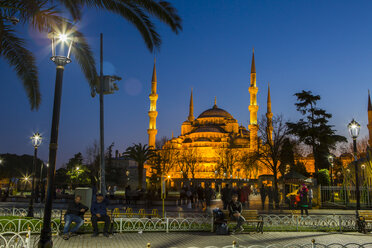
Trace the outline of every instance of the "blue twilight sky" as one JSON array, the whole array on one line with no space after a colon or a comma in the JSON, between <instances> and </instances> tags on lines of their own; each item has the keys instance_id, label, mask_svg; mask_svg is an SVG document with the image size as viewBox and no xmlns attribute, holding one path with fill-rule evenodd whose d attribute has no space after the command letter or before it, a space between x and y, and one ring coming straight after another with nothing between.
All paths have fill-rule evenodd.
<instances>
[{"instance_id":1,"label":"blue twilight sky","mask_svg":"<svg viewBox=\"0 0 372 248\"><path fill-rule=\"evenodd\" d=\"M362 125L361 136L367 135L367 91L371 84L372 76L372 1L321 0L317 1L257 1L206 0L200 1L178 0L173 2L183 20L183 31L178 35L173 34L165 25L157 23L163 41L161 51L157 54L158 102L157 108L159 112L157 120L158 137L175 135L179 135L181 124L187 117L190 89L194 89L195 116L213 105L213 100L216 95L218 106L227 110L241 123L247 127L249 96L248 90L252 48L255 48L259 108L259 117L266 112L267 83L270 82L273 112L293 121L299 117L295 110L293 94L303 89L312 91L322 97L320 106L333 114L332 122L340 134L347 135L346 125L353 117ZM86 11L82 22L78 24L81 31L86 34L98 61L99 51L99 33L104 32L104 57L106 74L117 74L124 79L119 83L120 91L105 98L105 145L115 142L115 148L122 152L127 146L138 142L147 143L149 98L154 55L147 50L141 37L134 27L119 17L92 10ZM14 72L4 61L0 60L1 83L0 106L0 153L33 154L29 138L34 130L43 133L46 142L40 147L39 156L47 161L52 109L55 74L55 66L49 61L50 53L49 43L44 34L38 34L26 27L18 26L19 31L29 40L28 46L36 55L39 68L42 103L38 111L31 111L21 83ZM99 138L99 97L91 98L88 85L74 60L66 68L64 76L58 150L57 165L61 167L74 153L86 151L86 147Z\"/></svg>"}]
</instances>

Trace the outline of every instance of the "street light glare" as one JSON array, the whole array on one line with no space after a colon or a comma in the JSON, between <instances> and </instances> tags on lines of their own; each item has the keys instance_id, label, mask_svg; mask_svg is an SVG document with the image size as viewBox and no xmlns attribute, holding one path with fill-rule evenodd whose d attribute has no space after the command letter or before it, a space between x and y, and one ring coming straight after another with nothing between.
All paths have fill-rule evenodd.
<instances>
[{"instance_id":1,"label":"street light glare","mask_svg":"<svg viewBox=\"0 0 372 248\"><path fill-rule=\"evenodd\" d=\"M60 41L64 42L67 41L68 37L66 34L59 34L59 37Z\"/></svg>"}]
</instances>

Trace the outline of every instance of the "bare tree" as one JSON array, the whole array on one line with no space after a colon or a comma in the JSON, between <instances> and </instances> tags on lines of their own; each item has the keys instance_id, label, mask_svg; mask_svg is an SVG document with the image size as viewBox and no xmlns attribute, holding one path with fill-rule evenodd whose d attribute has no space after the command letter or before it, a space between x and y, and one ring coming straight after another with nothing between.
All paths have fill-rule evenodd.
<instances>
[{"instance_id":1,"label":"bare tree","mask_svg":"<svg viewBox=\"0 0 372 248\"><path fill-rule=\"evenodd\" d=\"M163 136L158 140L156 140L155 144L155 148L158 150L163 148L163 146L167 143L165 142L169 141L169 138L165 137L167 136Z\"/></svg>"},{"instance_id":2,"label":"bare tree","mask_svg":"<svg viewBox=\"0 0 372 248\"><path fill-rule=\"evenodd\" d=\"M217 168L216 168L219 174L221 174L225 173L230 176L234 173L234 169L239 162L241 162L242 157L241 154L238 149L234 148L226 147L228 148L222 148L217 151L218 159L217 164Z\"/></svg>"},{"instance_id":3,"label":"bare tree","mask_svg":"<svg viewBox=\"0 0 372 248\"><path fill-rule=\"evenodd\" d=\"M274 181L273 181L275 201L277 208L279 204L278 193L278 178L280 161L280 157L284 141L288 136L288 130L287 126L283 120L283 116L275 116L272 121L272 128L268 128L268 123L266 116L263 116L259 123L259 129L258 131L263 144L260 149L252 154L252 161L257 161L273 173ZM270 133L268 130L272 130L272 136Z\"/></svg>"},{"instance_id":4,"label":"bare tree","mask_svg":"<svg viewBox=\"0 0 372 248\"><path fill-rule=\"evenodd\" d=\"M192 180L193 178L194 180L196 171L201 159L201 157L197 149L196 148L192 148L190 149L186 149L181 152L181 159L185 165L186 167L186 171L191 174Z\"/></svg>"},{"instance_id":5,"label":"bare tree","mask_svg":"<svg viewBox=\"0 0 372 248\"><path fill-rule=\"evenodd\" d=\"M367 150L368 144L368 136L365 136L365 137L357 139L357 155L359 158L365 155ZM334 151L335 153L344 154L353 154L353 143L351 142L346 144L344 143L343 143L335 150Z\"/></svg>"}]
</instances>

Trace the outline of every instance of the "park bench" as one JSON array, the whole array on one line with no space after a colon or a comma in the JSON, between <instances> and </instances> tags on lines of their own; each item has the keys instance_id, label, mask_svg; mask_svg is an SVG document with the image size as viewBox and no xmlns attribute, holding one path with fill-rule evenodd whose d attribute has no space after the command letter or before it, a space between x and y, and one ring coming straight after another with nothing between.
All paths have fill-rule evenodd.
<instances>
[{"instance_id":1,"label":"park bench","mask_svg":"<svg viewBox=\"0 0 372 248\"><path fill-rule=\"evenodd\" d=\"M86 211L84 215L84 224L82 225L87 225L92 226L92 224L91 219L92 215L90 211ZM64 216L67 210L61 210L60 221L61 225L60 226L61 229L63 229L65 223L64 218ZM109 229L109 232L112 233L113 220L112 215L112 211L108 209L107 210L107 214L110 218L110 222L111 222ZM104 221L99 221L96 223L104 223Z\"/></svg>"},{"instance_id":2,"label":"park bench","mask_svg":"<svg viewBox=\"0 0 372 248\"><path fill-rule=\"evenodd\" d=\"M152 209L152 212L150 213L146 213L145 209L139 209L138 213L133 212L133 209L131 208L124 208L122 209L126 211L121 213L119 208L115 208L113 212L113 218L158 218L160 217L158 211L158 209Z\"/></svg>"},{"instance_id":3,"label":"park bench","mask_svg":"<svg viewBox=\"0 0 372 248\"><path fill-rule=\"evenodd\" d=\"M372 210L359 210L358 213L358 217L357 222L358 232L361 232L365 234L367 233L368 225L372 225Z\"/></svg>"},{"instance_id":4,"label":"park bench","mask_svg":"<svg viewBox=\"0 0 372 248\"><path fill-rule=\"evenodd\" d=\"M243 210L241 215L246 219L245 223L250 224L254 223L256 227L256 231L259 232L263 233L263 226L264 224L263 217L259 215L257 210ZM230 219L229 212L228 210L222 210L224 214L225 218L225 220L227 223L228 224L232 223L236 223L236 221Z\"/></svg>"}]
</instances>

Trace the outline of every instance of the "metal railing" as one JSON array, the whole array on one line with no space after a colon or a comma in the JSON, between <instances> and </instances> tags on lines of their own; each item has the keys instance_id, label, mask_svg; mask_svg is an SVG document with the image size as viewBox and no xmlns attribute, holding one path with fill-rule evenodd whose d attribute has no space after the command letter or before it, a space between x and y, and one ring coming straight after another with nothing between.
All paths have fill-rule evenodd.
<instances>
[{"instance_id":1,"label":"metal railing","mask_svg":"<svg viewBox=\"0 0 372 248\"><path fill-rule=\"evenodd\" d=\"M321 202L323 206L336 207L356 207L356 188L353 186L321 186ZM360 192L360 201L361 207L372 208L372 187L360 186L359 190Z\"/></svg>"},{"instance_id":2,"label":"metal railing","mask_svg":"<svg viewBox=\"0 0 372 248\"><path fill-rule=\"evenodd\" d=\"M43 220L41 219L26 218L20 219L22 218L18 219L0 219L0 233L11 232L19 233L29 231L32 233L39 233L41 232ZM52 232L57 233L59 230L60 225L59 220L55 219L51 221L52 231Z\"/></svg>"},{"instance_id":3,"label":"metal railing","mask_svg":"<svg viewBox=\"0 0 372 248\"><path fill-rule=\"evenodd\" d=\"M113 217L112 223L114 232L159 231L171 232L178 231L209 231L213 230L213 219L211 216L195 213L175 213L167 213L166 218L160 218L124 217ZM311 215L307 216L293 215L283 215L265 214L261 215L264 221L264 231L334 231L338 232L353 231L357 231L356 224L356 215ZM0 215L19 216L21 218L8 218L0 219L0 232L22 232L27 231L29 227L32 233L40 233L42 226L42 219L34 218L23 218L26 209L7 208L0 208ZM60 222L61 210L53 210L52 227L52 232L57 233L62 229ZM92 229L91 224L87 223L82 226L87 230ZM367 229L372 230L372 223L368 224Z\"/></svg>"},{"instance_id":4,"label":"metal railing","mask_svg":"<svg viewBox=\"0 0 372 248\"><path fill-rule=\"evenodd\" d=\"M6 232L0 233L0 247L5 248L31 248L31 231L29 230L25 232L14 233L16 232Z\"/></svg>"},{"instance_id":5,"label":"metal railing","mask_svg":"<svg viewBox=\"0 0 372 248\"><path fill-rule=\"evenodd\" d=\"M28 208L18 208L12 207L14 208L0 208L0 216L13 216L26 217L28 212ZM38 208L40 209L34 209L34 217L37 218L42 218L44 214L44 209ZM52 212L52 218L60 218L61 210L55 209L53 209Z\"/></svg>"}]
</instances>

